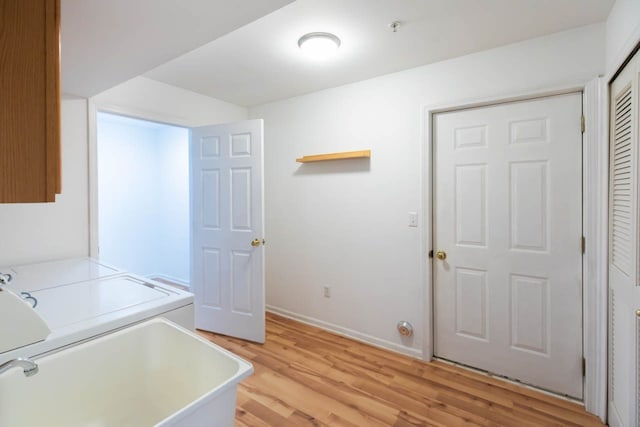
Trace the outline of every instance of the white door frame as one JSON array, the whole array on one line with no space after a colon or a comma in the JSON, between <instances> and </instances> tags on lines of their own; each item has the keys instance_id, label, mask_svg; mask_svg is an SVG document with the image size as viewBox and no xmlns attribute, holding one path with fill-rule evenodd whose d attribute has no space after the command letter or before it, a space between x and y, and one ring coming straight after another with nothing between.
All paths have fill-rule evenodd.
<instances>
[{"instance_id":1,"label":"white door frame","mask_svg":"<svg viewBox=\"0 0 640 427\"><path fill-rule=\"evenodd\" d=\"M88 245L89 251L89 256L95 258L99 257L99 228L98 189L97 146L97 116L98 112L102 112L116 114L132 118L150 121L170 125L176 127L188 128L192 125L186 119L132 108L119 106L97 102L91 97L88 101L88 179L89 221L89 238Z\"/></svg>"},{"instance_id":2,"label":"white door frame","mask_svg":"<svg viewBox=\"0 0 640 427\"><path fill-rule=\"evenodd\" d=\"M433 169L433 145L432 122L434 114L450 111L583 91L583 111L586 121L586 129L583 135L583 232L586 239L586 250L583 257L583 353L586 360L586 373L584 381L584 403L588 411L606 421L607 394L607 280L608 222L607 217L608 195L608 150L605 118L606 82L598 78L590 82L553 88L545 90L450 103L445 105L425 106L421 109L422 132L421 157L421 244L421 275L424 284L423 307L424 318L423 359L429 361L433 356L433 297L432 264L428 256L433 241L433 201L432 197Z\"/></svg>"}]
</instances>

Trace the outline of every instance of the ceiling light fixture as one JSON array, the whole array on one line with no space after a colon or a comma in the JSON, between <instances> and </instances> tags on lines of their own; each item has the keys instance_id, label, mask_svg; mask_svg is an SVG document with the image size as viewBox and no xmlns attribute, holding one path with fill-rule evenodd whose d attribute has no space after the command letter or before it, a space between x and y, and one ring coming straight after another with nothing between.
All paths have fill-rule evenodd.
<instances>
[{"instance_id":1,"label":"ceiling light fixture","mask_svg":"<svg viewBox=\"0 0 640 427\"><path fill-rule=\"evenodd\" d=\"M303 35L298 41L298 45L305 54L314 59L326 59L335 53L341 44L341 42L339 38L333 34L324 32L314 32Z\"/></svg>"}]
</instances>

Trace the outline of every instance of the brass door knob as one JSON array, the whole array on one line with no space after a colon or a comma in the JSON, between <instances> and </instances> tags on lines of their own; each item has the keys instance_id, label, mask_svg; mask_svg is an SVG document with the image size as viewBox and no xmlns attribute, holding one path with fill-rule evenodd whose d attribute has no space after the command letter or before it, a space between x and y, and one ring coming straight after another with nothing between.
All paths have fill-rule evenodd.
<instances>
[{"instance_id":1,"label":"brass door knob","mask_svg":"<svg viewBox=\"0 0 640 427\"><path fill-rule=\"evenodd\" d=\"M440 250L436 252L436 257L441 260L445 260L447 256L445 251Z\"/></svg>"},{"instance_id":2,"label":"brass door knob","mask_svg":"<svg viewBox=\"0 0 640 427\"><path fill-rule=\"evenodd\" d=\"M260 246L262 242L258 239L253 239L251 242L251 246L255 247Z\"/></svg>"}]
</instances>

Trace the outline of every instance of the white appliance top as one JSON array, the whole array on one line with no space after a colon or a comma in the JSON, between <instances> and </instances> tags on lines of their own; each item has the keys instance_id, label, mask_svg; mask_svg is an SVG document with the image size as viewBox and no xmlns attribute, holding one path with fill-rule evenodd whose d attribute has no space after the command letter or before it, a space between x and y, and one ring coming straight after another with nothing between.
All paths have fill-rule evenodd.
<instances>
[{"instance_id":1,"label":"white appliance top","mask_svg":"<svg viewBox=\"0 0 640 427\"><path fill-rule=\"evenodd\" d=\"M19 357L36 357L133 324L194 303L192 293L124 272L89 258L80 258L4 268L0 272L12 274L13 278L7 288L18 294L26 292L38 301L35 310L45 321L52 332L45 340L0 354L0 363Z\"/></svg>"},{"instance_id":2,"label":"white appliance top","mask_svg":"<svg viewBox=\"0 0 640 427\"><path fill-rule=\"evenodd\" d=\"M170 296L170 292L139 279L129 276L118 276L108 278L59 286L30 293L38 302L35 310L39 313L53 331L63 327L136 306Z\"/></svg>"},{"instance_id":3,"label":"white appliance top","mask_svg":"<svg viewBox=\"0 0 640 427\"><path fill-rule=\"evenodd\" d=\"M40 263L0 268L0 272L12 274L12 279L9 288L18 293L24 291L31 292L56 286L100 278L122 273L122 271L90 258L74 258Z\"/></svg>"}]
</instances>

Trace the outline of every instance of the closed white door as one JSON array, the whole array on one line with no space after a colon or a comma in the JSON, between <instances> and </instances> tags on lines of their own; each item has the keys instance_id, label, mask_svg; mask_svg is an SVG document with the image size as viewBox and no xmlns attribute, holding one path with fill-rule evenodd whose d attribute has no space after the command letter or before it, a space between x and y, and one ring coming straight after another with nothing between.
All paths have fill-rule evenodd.
<instances>
[{"instance_id":1,"label":"closed white door","mask_svg":"<svg viewBox=\"0 0 640 427\"><path fill-rule=\"evenodd\" d=\"M638 148L639 96L640 54L637 53L616 78L610 86L610 187L609 219L609 357L609 424L614 427L621 426L638 426L638 407L640 403L638 392L638 347L640 343L640 318L635 314L640 307L640 270L638 264L638 231Z\"/></svg>"},{"instance_id":2,"label":"closed white door","mask_svg":"<svg viewBox=\"0 0 640 427\"><path fill-rule=\"evenodd\" d=\"M582 398L582 192L581 188L582 138L581 130L582 96L576 93L438 114L434 116L434 261L435 356L447 359L572 397Z\"/></svg>"},{"instance_id":3,"label":"closed white door","mask_svg":"<svg viewBox=\"0 0 640 427\"><path fill-rule=\"evenodd\" d=\"M258 342L265 341L264 261L263 235L264 231L263 188L263 120L252 120L238 123L191 128L191 206L192 288L195 294L195 324L197 328Z\"/></svg>"}]
</instances>

